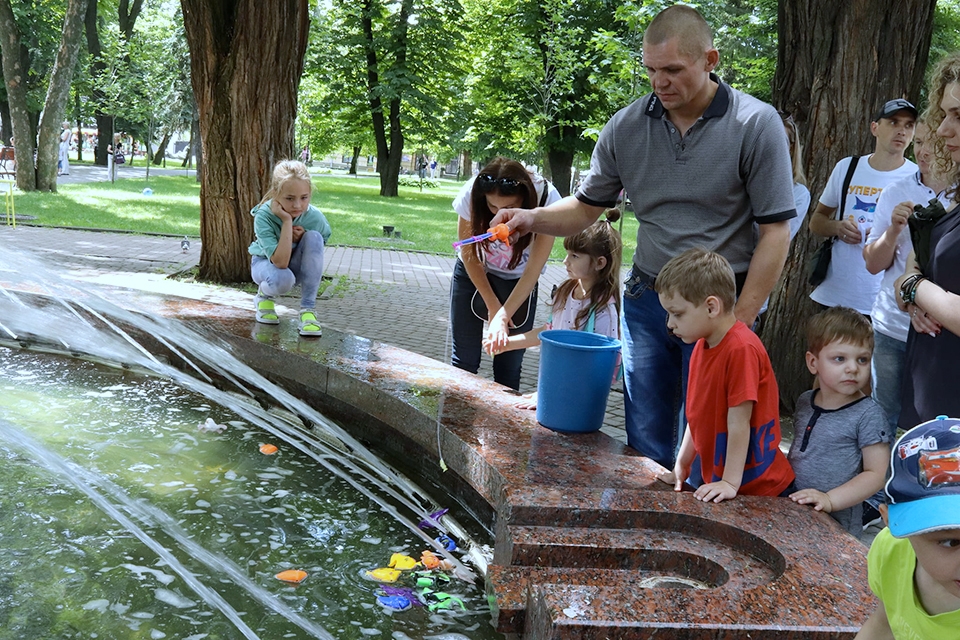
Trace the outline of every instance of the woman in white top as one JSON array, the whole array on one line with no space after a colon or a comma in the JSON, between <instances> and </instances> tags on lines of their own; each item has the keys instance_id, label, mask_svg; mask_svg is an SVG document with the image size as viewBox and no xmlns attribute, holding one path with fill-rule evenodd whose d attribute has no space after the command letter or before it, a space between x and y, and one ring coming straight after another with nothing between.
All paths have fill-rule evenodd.
<instances>
[{"instance_id":1,"label":"woman in white top","mask_svg":"<svg viewBox=\"0 0 960 640\"><path fill-rule=\"evenodd\" d=\"M512 246L495 239L463 246L454 269L451 287L452 365L473 373L479 370L483 338L497 345L505 345L510 334L528 331L533 327L537 296L537 282L552 249L554 237L541 234L519 237ZM519 162L497 156L464 186L453 203L454 210L459 214L458 235L461 240L486 232L495 214L502 208L535 208L561 199L555 187L539 176L528 172ZM494 380L518 391L524 349L496 355L493 360ZM489 325L485 336L482 324L486 321Z\"/></svg>"}]
</instances>

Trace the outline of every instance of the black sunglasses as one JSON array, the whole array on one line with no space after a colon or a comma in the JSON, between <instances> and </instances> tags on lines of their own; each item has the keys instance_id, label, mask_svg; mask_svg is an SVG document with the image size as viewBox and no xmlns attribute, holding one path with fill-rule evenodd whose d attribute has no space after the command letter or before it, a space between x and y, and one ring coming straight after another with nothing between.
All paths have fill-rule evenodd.
<instances>
[{"instance_id":1,"label":"black sunglasses","mask_svg":"<svg viewBox=\"0 0 960 640\"><path fill-rule=\"evenodd\" d=\"M522 182L508 178L495 178L489 174L485 173L478 174L475 184L479 185L482 192L486 193L496 189L503 195L512 195L518 192L524 184Z\"/></svg>"}]
</instances>

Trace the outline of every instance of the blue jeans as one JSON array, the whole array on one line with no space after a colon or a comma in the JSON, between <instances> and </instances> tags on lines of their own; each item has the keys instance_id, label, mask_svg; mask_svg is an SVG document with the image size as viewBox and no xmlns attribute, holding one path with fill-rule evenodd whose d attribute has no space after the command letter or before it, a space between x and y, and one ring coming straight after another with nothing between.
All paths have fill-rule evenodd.
<instances>
[{"instance_id":1,"label":"blue jeans","mask_svg":"<svg viewBox=\"0 0 960 640\"><path fill-rule=\"evenodd\" d=\"M883 410L889 425L891 438L895 438L901 406L901 389L906 343L874 330L874 338L875 342L871 365L871 369L874 388L873 397Z\"/></svg>"},{"instance_id":2,"label":"blue jeans","mask_svg":"<svg viewBox=\"0 0 960 640\"><path fill-rule=\"evenodd\" d=\"M314 309L323 271L323 262L325 246L323 236L317 231L309 230L304 232L299 242L294 244L287 269L277 268L268 258L253 255L251 263L251 272L254 283L259 284L259 294L272 298L284 294L292 289L297 282L301 283L301 309Z\"/></svg>"},{"instance_id":3,"label":"blue jeans","mask_svg":"<svg viewBox=\"0 0 960 640\"><path fill-rule=\"evenodd\" d=\"M690 355L695 345L685 344L678 338L670 334L666 326L667 315L648 279L633 270L625 282L622 319L625 421L628 445L672 471L684 421L683 412Z\"/></svg>"},{"instance_id":4,"label":"blue jeans","mask_svg":"<svg viewBox=\"0 0 960 640\"><path fill-rule=\"evenodd\" d=\"M458 258L454 269L451 286L451 300L450 315L452 331L452 365L476 375L480 366L482 346L483 324L488 312L462 263ZM502 353L493 358L493 370L495 382L519 391L522 362L525 350L515 350ZM511 334L526 332L532 329L534 324L538 289L536 284L528 300L518 309L513 318L516 328L511 330ZM509 280L487 273L488 280L501 303L505 302L519 280Z\"/></svg>"}]
</instances>

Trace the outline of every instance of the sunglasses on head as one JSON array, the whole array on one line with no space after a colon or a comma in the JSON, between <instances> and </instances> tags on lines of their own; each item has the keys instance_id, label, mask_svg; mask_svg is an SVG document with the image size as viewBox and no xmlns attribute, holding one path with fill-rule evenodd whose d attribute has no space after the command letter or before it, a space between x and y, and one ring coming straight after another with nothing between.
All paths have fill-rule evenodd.
<instances>
[{"instance_id":1,"label":"sunglasses on head","mask_svg":"<svg viewBox=\"0 0 960 640\"><path fill-rule=\"evenodd\" d=\"M522 182L508 178L496 178L486 173L482 173L478 175L476 182L484 193L497 189L503 195L512 195L518 192L523 184Z\"/></svg>"}]
</instances>

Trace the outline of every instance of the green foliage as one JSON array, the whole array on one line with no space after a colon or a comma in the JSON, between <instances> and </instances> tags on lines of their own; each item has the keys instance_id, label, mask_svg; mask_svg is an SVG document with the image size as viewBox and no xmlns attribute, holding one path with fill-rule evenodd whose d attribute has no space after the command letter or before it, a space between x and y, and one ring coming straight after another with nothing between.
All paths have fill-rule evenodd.
<instances>
[{"instance_id":1,"label":"green foliage","mask_svg":"<svg viewBox=\"0 0 960 640\"><path fill-rule=\"evenodd\" d=\"M929 71L943 56L960 50L960 2L956 0L939 0L936 4L929 56L927 66Z\"/></svg>"},{"instance_id":2,"label":"green foliage","mask_svg":"<svg viewBox=\"0 0 960 640\"><path fill-rule=\"evenodd\" d=\"M49 0L15 0L10 3L21 34L21 65L26 71L26 79L25 86L28 111L37 114L43 109L50 74L55 61L60 42L66 3ZM5 99L6 92L4 87L1 94Z\"/></svg>"},{"instance_id":3,"label":"green foliage","mask_svg":"<svg viewBox=\"0 0 960 640\"><path fill-rule=\"evenodd\" d=\"M338 0L318 7L311 25L310 42L300 94L301 112L298 121L298 137L316 154L336 149L362 148L370 152L374 147L371 99L379 98L384 118L388 118L394 100L399 111L401 131L408 144L436 156L440 140L447 138L462 89L462 78L466 64L463 57L461 11L459 3L440 0L370 0L372 43L369 48L362 27L362 3ZM400 26L397 22L401 4L407 4L411 10L406 26L406 41L399 38ZM367 55L374 54L377 60L375 84L371 89Z\"/></svg>"}]
</instances>

